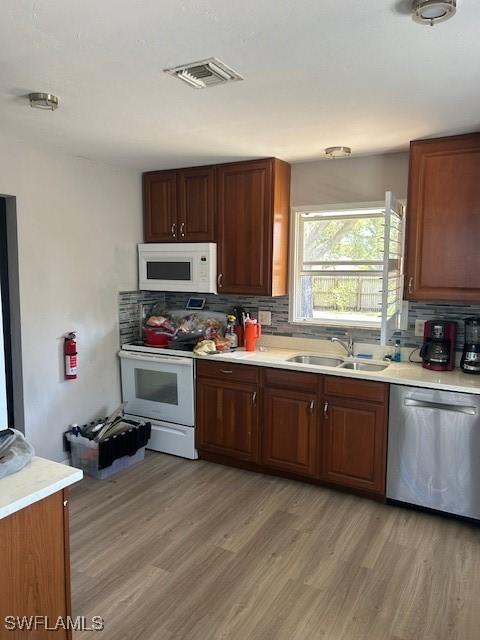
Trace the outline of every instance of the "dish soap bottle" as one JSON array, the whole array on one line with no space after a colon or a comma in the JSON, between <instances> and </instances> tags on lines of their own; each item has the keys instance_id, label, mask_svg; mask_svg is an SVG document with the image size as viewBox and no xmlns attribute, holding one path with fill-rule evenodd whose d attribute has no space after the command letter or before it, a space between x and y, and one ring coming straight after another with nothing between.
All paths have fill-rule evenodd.
<instances>
[{"instance_id":1,"label":"dish soap bottle","mask_svg":"<svg viewBox=\"0 0 480 640\"><path fill-rule=\"evenodd\" d=\"M400 340L396 338L395 342L392 359L393 362L401 362L401 351Z\"/></svg>"},{"instance_id":2,"label":"dish soap bottle","mask_svg":"<svg viewBox=\"0 0 480 640\"><path fill-rule=\"evenodd\" d=\"M225 338L230 344L230 349L236 349L238 346L238 337L234 330L234 326L237 318L233 315L227 315L227 326L225 334Z\"/></svg>"}]
</instances>

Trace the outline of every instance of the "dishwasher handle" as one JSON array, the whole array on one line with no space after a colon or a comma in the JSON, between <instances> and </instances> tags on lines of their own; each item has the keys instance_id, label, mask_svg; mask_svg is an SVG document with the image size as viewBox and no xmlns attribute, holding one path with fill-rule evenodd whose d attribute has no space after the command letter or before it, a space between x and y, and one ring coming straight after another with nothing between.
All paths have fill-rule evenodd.
<instances>
[{"instance_id":1,"label":"dishwasher handle","mask_svg":"<svg viewBox=\"0 0 480 640\"><path fill-rule=\"evenodd\" d=\"M434 409L453 412L465 414L474 416L477 415L477 407L464 405L447 404L436 402L431 401L419 400L412 398L406 398L403 403L407 406L422 408Z\"/></svg>"}]
</instances>

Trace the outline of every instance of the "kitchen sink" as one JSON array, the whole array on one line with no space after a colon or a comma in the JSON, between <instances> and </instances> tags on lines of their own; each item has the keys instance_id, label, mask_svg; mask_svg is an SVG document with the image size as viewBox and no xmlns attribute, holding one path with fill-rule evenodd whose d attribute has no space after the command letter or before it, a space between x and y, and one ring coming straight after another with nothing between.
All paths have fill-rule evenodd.
<instances>
[{"instance_id":1,"label":"kitchen sink","mask_svg":"<svg viewBox=\"0 0 480 640\"><path fill-rule=\"evenodd\" d=\"M327 366L336 367L342 364L345 361L341 358L332 357L313 355L298 355L288 359L287 362L293 362L305 364L310 364L320 366Z\"/></svg>"},{"instance_id":2,"label":"kitchen sink","mask_svg":"<svg viewBox=\"0 0 480 640\"><path fill-rule=\"evenodd\" d=\"M349 361L343 363L340 368L359 371L375 371L377 372L385 370L389 365L387 364L376 364L364 362L356 361Z\"/></svg>"}]
</instances>

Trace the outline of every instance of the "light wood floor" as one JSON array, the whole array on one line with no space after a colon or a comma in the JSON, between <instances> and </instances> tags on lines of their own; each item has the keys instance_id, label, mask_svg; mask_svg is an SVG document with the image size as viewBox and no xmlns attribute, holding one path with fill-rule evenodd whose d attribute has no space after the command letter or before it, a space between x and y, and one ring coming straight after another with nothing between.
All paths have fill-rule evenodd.
<instances>
[{"instance_id":1,"label":"light wood floor","mask_svg":"<svg viewBox=\"0 0 480 640\"><path fill-rule=\"evenodd\" d=\"M106 625L100 640L362 640L478 640L480 636L480 529L460 522L390 506L306 484L237 470L201 461L192 462L152 452L143 463L109 481L86 479L71 491L71 531L73 614L104 617ZM93 633L77 633L75 639L92 638Z\"/></svg>"}]
</instances>

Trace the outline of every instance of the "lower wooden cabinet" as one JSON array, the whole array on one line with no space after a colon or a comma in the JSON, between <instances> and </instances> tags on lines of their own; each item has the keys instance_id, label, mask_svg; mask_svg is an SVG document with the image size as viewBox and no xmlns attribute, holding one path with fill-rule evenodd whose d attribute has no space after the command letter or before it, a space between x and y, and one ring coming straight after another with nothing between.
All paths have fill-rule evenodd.
<instances>
[{"instance_id":1,"label":"lower wooden cabinet","mask_svg":"<svg viewBox=\"0 0 480 640\"><path fill-rule=\"evenodd\" d=\"M264 402L262 428L262 463L267 466L302 475L315 475L315 453L317 429L317 403L316 396L283 389L273 389L267 388L264 392Z\"/></svg>"},{"instance_id":2,"label":"lower wooden cabinet","mask_svg":"<svg viewBox=\"0 0 480 640\"><path fill-rule=\"evenodd\" d=\"M198 367L197 390L197 449L214 461L216 456L253 464L256 469L295 475L383 497L385 492L387 415L388 411L388 384L371 381L243 365L223 365L219 362L200 361Z\"/></svg>"},{"instance_id":3,"label":"lower wooden cabinet","mask_svg":"<svg viewBox=\"0 0 480 640\"><path fill-rule=\"evenodd\" d=\"M197 383L197 448L209 452L227 456L240 460L258 462L258 389L256 385L248 384L233 380L232 381L214 378L200 378Z\"/></svg>"},{"instance_id":4,"label":"lower wooden cabinet","mask_svg":"<svg viewBox=\"0 0 480 640\"><path fill-rule=\"evenodd\" d=\"M71 612L70 593L70 575L68 531L68 509L67 490L60 491L9 516L0 520L0 565L1 569L0 622L3 630L6 616L32 617L37 616L47 620L50 627L54 627L59 617L66 621ZM51 630L40 628L34 631L0 631L0 638L31 638L37 640L52 638L60 640L72 638L71 631L65 629Z\"/></svg>"},{"instance_id":5,"label":"lower wooden cabinet","mask_svg":"<svg viewBox=\"0 0 480 640\"><path fill-rule=\"evenodd\" d=\"M340 397L324 396L324 416L319 448L320 460L320 477L330 483L381 494L385 493L386 425L385 405L362 400L356 400Z\"/></svg>"}]
</instances>

